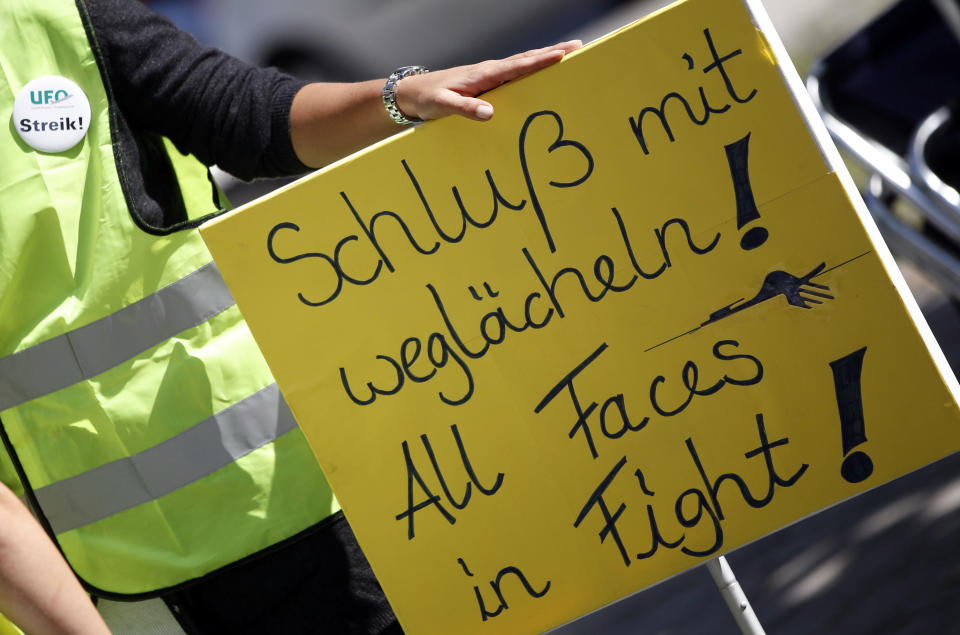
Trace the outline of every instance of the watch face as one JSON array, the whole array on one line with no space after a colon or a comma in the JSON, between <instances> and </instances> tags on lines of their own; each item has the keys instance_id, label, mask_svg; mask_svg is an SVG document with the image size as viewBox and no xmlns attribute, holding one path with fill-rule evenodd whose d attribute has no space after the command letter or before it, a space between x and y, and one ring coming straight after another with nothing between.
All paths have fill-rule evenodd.
<instances>
[{"instance_id":1,"label":"watch face","mask_svg":"<svg viewBox=\"0 0 960 635\"><path fill-rule=\"evenodd\" d=\"M399 68L394 73L400 78L413 74L419 74L427 72L427 69L421 66L417 65L412 65L408 66L404 66Z\"/></svg>"}]
</instances>

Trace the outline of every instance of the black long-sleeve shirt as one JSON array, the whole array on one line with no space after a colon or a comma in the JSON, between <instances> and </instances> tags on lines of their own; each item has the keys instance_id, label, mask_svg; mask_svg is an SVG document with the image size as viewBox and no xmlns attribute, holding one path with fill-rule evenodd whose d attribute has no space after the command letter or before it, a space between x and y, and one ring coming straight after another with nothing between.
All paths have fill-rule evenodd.
<instances>
[{"instance_id":1,"label":"black long-sleeve shirt","mask_svg":"<svg viewBox=\"0 0 960 635\"><path fill-rule=\"evenodd\" d=\"M132 127L156 132L168 137L182 150L189 151L206 163L217 165L241 178L285 175L306 170L294 154L289 135L289 111L294 94L304 84L274 69L252 67L216 49L202 46L189 34L136 0L84 0L91 25L117 105Z\"/></svg>"},{"instance_id":2,"label":"black long-sleeve shirt","mask_svg":"<svg viewBox=\"0 0 960 635\"><path fill-rule=\"evenodd\" d=\"M298 174L309 170L295 156L290 135L289 111L294 95L305 83L271 68L249 66L219 50L201 45L190 35L137 0L79 0L81 11L112 101L115 140L126 170L122 177L133 198L134 213L150 227L165 228L182 219L167 208L173 176L158 169L163 155L150 133L167 137L184 153L191 153L208 165L216 165L241 179Z\"/></svg>"}]
</instances>

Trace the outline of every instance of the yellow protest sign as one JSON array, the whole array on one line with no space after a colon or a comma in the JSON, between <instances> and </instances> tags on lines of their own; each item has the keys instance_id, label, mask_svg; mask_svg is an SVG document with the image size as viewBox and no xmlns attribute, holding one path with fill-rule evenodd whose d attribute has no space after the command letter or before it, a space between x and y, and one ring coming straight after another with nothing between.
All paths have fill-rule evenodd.
<instances>
[{"instance_id":1,"label":"yellow protest sign","mask_svg":"<svg viewBox=\"0 0 960 635\"><path fill-rule=\"evenodd\" d=\"M774 34L757 27L759 5L739 0L687 0L593 43L555 66L490 93L497 115L485 124L450 117L407 131L204 226L203 233L406 631L412 633L534 633L549 629L839 501L942 457L960 447L957 389L904 286L860 201L849 198L849 180L799 107L804 97L788 87Z\"/></svg>"}]
</instances>

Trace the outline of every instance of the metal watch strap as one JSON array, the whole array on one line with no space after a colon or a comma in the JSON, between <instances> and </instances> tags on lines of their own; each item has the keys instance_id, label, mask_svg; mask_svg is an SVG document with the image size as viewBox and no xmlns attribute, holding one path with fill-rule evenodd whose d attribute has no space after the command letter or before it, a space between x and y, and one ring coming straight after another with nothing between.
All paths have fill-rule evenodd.
<instances>
[{"instance_id":1,"label":"metal watch strap","mask_svg":"<svg viewBox=\"0 0 960 635\"><path fill-rule=\"evenodd\" d=\"M382 92L382 99L387 113L393 121L400 125L404 125L422 121L421 119L407 117L399 109L396 103L396 90L398 81L408 76L421 74L429 72L425 67L413 65L401 67L395 70L388 78Z\"/></svg>"}]
</instances>

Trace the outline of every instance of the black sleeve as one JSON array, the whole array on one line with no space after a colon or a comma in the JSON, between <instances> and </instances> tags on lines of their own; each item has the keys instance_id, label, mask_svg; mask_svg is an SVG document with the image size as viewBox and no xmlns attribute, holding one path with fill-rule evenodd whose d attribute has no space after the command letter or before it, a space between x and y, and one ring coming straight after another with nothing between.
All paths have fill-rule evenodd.
<instances>
[{"instance_id":1,"label":"black sleeve","mask_svg":"<svg viewBox=\"0 0 960 635\"><path fill-rule=\"evenodd\" d=\"M215 164L241 179L298 174L308 170L295 155L290 137L289 111L294 95L305 84L274 69L252 67L217 49L202 46L190 35L137 0L79 0L78 4L87 11L89 23L116 105L132 128L160 134L167 137L183 152L192 153L209 166Z\"/></svg>"}]
</instances>

